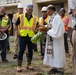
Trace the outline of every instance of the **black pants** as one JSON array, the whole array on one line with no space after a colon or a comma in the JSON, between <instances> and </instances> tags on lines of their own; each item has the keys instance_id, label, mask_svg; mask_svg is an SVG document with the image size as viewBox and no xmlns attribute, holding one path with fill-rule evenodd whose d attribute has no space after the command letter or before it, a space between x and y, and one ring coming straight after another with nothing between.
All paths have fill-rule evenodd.
<instances>
[{"instance_id":1,"label":"black pants","mask_svg":"<svg viewBox=\"0 0 76 75\"><path fill-rule=\"evenodd\" d=\"M7 51L10 51L10 46L9 39L9 35L7 38Z\"/></svg>"},{"instance_id":2,"label":"black pants","mask_svg":"<svg viewBox=\"0 0 76 75\"><path fill-rule=\"evenodd\" d=\"M37 52L37 44L34 44L34 51Z\"/></svg>"},{"instance_id":3,"label":"black pants","mask_svg":"<svg viewBox=\"0 0 76 75\"><path fill-rule=\"evenodd\" d=\"M1 56L2 60L5 59L6 59L6 55L7 43L7 38L4 40L0 40L0 47L2 51Z\"/></svg>"},{"instance_id":4,"label":"black pants","mask_svg":"<svg viewBox=\"0 0 76 75\"><path fill-rule=\"evenodd\" d=\"M33 52L33 43L30 41L31 37L27 36L25 37L20 37L19 40L20 43L19 44L20 49L18 55L18 60L23 60L23 55L27 44L28 50L28 57L27 55L28 59L32 60Z\"/></svg>"},{"instance_id":5,"label":"black pants","mask_svg":"<svg viewBox=\"0 0 76 75\"><path fill-rule=\"evenodd\" d=\"M72 39L72 34L71 32L70 41L72 46L73 46Z\"/></svg>"},{"instance_id":6,"label":"black pants","mask_svg":"<svg viewBox=\"0 0 76 75\"><path fill-rule=\"evenodd\" d=\"M40 39L40 46L41 56L44 56L45 51L45 47L46 39L44 37L44 41L41 37Z\"/></svg>"},{"instance_id":7,"label":"black pants","mask_svg":"<svg viewBox=\"0 0 76 75\"><path fill-rule=\"evenodd\" d=\"M68 53L68 43L67 38L68 34L66 33L64 33L64 40L65 52Z\"/></svg>"}]
</instances>

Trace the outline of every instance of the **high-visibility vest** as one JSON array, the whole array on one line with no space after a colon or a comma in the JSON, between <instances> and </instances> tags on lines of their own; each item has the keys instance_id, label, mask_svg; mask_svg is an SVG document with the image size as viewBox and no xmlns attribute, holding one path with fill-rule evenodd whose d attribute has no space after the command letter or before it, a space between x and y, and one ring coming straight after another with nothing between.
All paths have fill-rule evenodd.
<instances>
[{"instance_id":1,"label":"high-visibility vest","mask_svg":"<svg viewBox=\"0 0 76 75\"><path fill-rule=\"evenodd\" d=\"M15 15L14 13L14 20L17 21L18 17L23 14L16 13ZM18 27L19 29L19 26Z\"/></svg>"},{"instance_id":2,"label":"high-visibility vest","mask_svg":"<svg viewBox=\"0 0 76 75\"><path fill-rule=\"evenodd\" d=\"M2 19L2 21L0 21L1 26L0 24L1 27L6 27L8 22L8 16L4 16Z\"/></svg>"},{"instance_id":3,"label":"high-visibility vest","mask_svg":"<svg viewBox=\"0 0 76 75\"><path fill-rule=\"evenodd\" d=\"M62 21L63 19L65 31L68 31L68 27L69 19L67 16L62 17L64 18L61 17Z\"/></svg>"},{"instance_id":4,"label":"high-visibility vest","mask_svg":"<svg viewBox=\"0 0 76 75\"><path fill-rule=\"evenodd\" d=\"M2 21L0 21L0 26L2 27L6 27L8 22L9 18L6 14L2 19ZM10 21L10 26L8 30L8 32L11 30L12 26L11 22Z\"/></svg>"},{"instance_id":5,"label":"high-visibility vest","mask_svg":"<svg viewBox=\"0 0 76 75\"><path fill-rule=\"evenodd\" d=\"M48 22L49 17L48 15L44 21L42 16L41 18L40 16L39 21L39 25L44 25L43 22L49 23Z\"/></svg>"},{"instance_id":6,"label":"high-visibility vest","mask_svg":"<svg viewBox=\"0 0 76 75\"><path fill-rule=\"evenodd\" d=\"M31 21L28 21L26 16L25 15L27 14L22 14L24 15L20 15L20 19L19 32L20 36L27 36L27 33L29 37L33 37L35 35L34 30L36 28L36 24L38 20L36 16L32 15L34 16L29 20Z\"/></svg>"},{"instance_id":7,"label":"high-visibility vest","mask_svg":"<svg viewBox=\"0 0 76 75\"><path fill-rule=\"evenodd\" d=\"M19 16L19 13L15 13L17 14L14 14L14 20L16 21Z\"/></svg>"}]
</instances>

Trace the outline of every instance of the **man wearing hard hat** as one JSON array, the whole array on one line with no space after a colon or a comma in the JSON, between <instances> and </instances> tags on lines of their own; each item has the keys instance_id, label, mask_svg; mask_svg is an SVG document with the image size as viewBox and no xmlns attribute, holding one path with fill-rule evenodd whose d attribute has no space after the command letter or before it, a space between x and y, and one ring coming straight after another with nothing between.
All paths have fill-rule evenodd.
<instances>
[{"instance_id":1,"label":"man wearing hard hat","mask_svg":"<svg viewBox=\"0 0 76 75\"><path fill-rule=\"evenodd\" d=\"M33 43L31 42L31 38L35 35L35 31L36 27L38 24L38 18L36 16L32 15L33 9L33 5L32 4L28 4L26 9L26 13L25 13L19 17L18 18L16 22L16 25L17 35L19 38L19 47L20 49L18 55L17 67L17 71L20 72L22 71L21 66L22 68L23 55L27 44L28 50L27 63L27 69L33 70L34 69L31 65L32 60L33 56ZM19 25L19 29L18 27Z\"/></svg>"},{"instance_id":2,"label":"man wearing hard hat","mask_svg":"<svg viewBox=\"0 0 76 75\"><path fill-rule=\"evenodd\" d=\"M16 34L15 23L18 17L22 14L23 14L23 5L22 4L18 4L17 9L18 9L18 13L14 14L12 22L13 22L14 32L15 30L15 36ZM16 35L16 42L15 51L13 59L16 59L17 57L18 52L19 48L19 39Z\"/></svg>"},{"instance_id":3,"label":"man wearing hard hat","mask_svg":"<svg viewBox=\"0 0 76 75\"><path fill-rule=\"evenodd\" d=\"M49 17L47 14L47 7L45 5L44 8L43 6L41 10L42 14L42 17L39 18L39 25L42 26L47 25L47 24ZM45 44L46 39L45 41L46 36L45 34L44 38L41 37L40 41L40 45L41 55L41 59L45 58L44 57Z\"/></svg>"}]
</instances>

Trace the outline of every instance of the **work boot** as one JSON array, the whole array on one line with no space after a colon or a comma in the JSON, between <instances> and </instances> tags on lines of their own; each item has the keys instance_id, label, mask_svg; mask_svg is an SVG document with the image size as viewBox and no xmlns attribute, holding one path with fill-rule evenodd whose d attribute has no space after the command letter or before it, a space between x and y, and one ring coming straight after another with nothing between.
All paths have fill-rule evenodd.
<instances>
[{"instance_id":1,"label":"work boot","mask_svg":"<svg viewBox=\"0 0 76 75\"><path fill-rule=\"evenodd\" d=\"M8 63L8 60L6 59L2 59L2 62Z\"/></svg>"},{"instance_id":2,"label":"work boot","mask_svg":"<svg viewBox=\"0 0 76 75\"><path fill-rule=\"evenodd\" d=\"M22 60L18 60L18 64L17 69L18 72L22 72L22 67L21 69L22 65Z\"/></svg>"},{"instance_id":3,"label":"work boot","mask_svg":"<svg viewBox=\"0 0 76 75\"><path fill-rule=\"evenodd\" d=\"M46 73L50 74L55 74L59 71L55 68L52 69Z\"/></svg>"},{"instance_id":4,"label":"work boot","mask_svg":"<svg viewBox=\"0 0 76 75\"><path fill-rule=\"evenodd\" d=\"M13 59L17 59L18 58L17 54L14 54L14 55Z\"/></svg>"},{"instance_id":5,"label":"work boot","mask_svg":"<svg viewBox=\"0 0 76 75\"><path fill-rule=\"evenodd\" d=\"M26 68L30 70L34 70L35 69L31 66L32 65L28 63Z\"/></svg>"},{"instance_id":6,"label":"work boot","mask_svg":"<svg viewBox=\"0 0 76 75\"><path fill-rule=\"evenodd\" d=\"M34 69L31 65L31 61L30 58L27 62L27 67L26 68L30 70L34 70Z\"/></svg>"}]
</instances>

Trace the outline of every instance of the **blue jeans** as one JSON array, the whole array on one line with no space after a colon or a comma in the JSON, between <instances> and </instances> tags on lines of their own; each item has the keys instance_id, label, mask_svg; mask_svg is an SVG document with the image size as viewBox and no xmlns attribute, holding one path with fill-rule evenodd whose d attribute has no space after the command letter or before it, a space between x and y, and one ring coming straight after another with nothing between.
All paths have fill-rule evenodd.
<instances>
[{"instance_id":1,"label":"blue jeans","mask_svg":"<svg viewBox=\"0 0 76 75\"><path fill-rule=\"evenodd\" d=\"M18 55L18 60L23 60L23 55L26 48L26 44L28 48L28 59L32 60L33 52L33 43L30 41L31 37L27 36L25 37L20 37L19 40L19 48L20 46L19 50L20 48Z\"/></svg>"},{"instance_id":2,"label":"blue jeans","mask_svg":"<svg viewBox=\"0 0 76 75\"><path fill-rule=\"evenodd\" d=\"M6 55L7 45L7 39L3 40L0 40L0 46L2 51L1 56L2 60L5 59L6 59Z\"/></svg>"}]
</instances>

